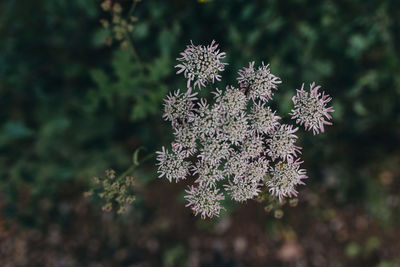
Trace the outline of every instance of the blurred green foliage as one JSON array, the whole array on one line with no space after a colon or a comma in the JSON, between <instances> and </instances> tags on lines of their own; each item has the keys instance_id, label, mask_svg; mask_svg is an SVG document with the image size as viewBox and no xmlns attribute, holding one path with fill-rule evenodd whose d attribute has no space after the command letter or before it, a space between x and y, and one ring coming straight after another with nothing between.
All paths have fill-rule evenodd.
<instances>
[{"instance_id":1,"label":"blurred green foliage","mask_svg":"<svg viewBox=\"0 0 400 267\"><path fill-rule=\"evenodd\" d=\"M105 16L99 1L43 0L34 1L23 0L0 2L0 181L0 206L3 218L13 224L46 230L51 223L62 223L72 219L73 215L62 208L73 200L82 196L92 176L101 174L108 168L122 170L129 167L132 151L142 145L152 152L171 140L172 130L161 119L162 99L167 92L186 85L183 78L174 76L175 58L190 40L197 44L210 42L214 38L227 53L229 65L225 75L234 84L237 70L252 60L269 62L273 73L283 79L275 103L281 116L291 110L290 97L301 84L315 82L334 98L334 126L327 128L327 134L315 138L305 135L300 139L305 148L303 154L310 178L307 183L311 190L321 191L329 205L341 209L349 205L358 205L387 227L400 225L399 207L396 201L400 192L399 171L400 137L400 3L394 0L376 1L331 1L299 0L287 2L278 0L258 1L221 1L145 0L138 4L135 15L138 19L132 37L138 57L116 45L108 47L101 42L106 34L98 21ZM381 244L371 240L362 248L356 243L350 243L344 250L350 259ZM165 252L162 261L167 265L179 264L184 248L178 245ZM142 177L156 178L153 161L142 169ZM388 259L379 266L391 266L392 259ZM129 1L120 1L124 7L130 5Z\"/></svg>"},{"instance_id":2,"label":"blurred green foliage","mask_svg":"<svg viewBox=\"0 0 400 267\"><path fill-rule=\"evenodd\" d=\"M114 73L107 73L105 70L95 69L91 71L91 76L97 87L96 89L92 89L88 94L89 101L88 110L92 112L99 108L104 100L108 108L113 108L121 110L121 112L129 112L131 120L137 120L146 118L150 114L154 114L159 112L159 105L163 97L168 91L164 79L170 75L172 62L168 56L157 58L151 65L147 66L145 75L141 69L139 64L133 57L129 55L127 51L116 51L112 60L112 68Z\"/></svg>"}]
</instances>

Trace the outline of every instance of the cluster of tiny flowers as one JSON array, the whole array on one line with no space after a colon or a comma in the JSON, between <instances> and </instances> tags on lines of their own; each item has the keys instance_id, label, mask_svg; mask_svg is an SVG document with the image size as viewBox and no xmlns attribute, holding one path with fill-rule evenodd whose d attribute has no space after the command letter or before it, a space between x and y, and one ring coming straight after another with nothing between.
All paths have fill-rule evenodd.
<instances>
[{"instance_id":1,"label":"cluster of tiny flowers","mask_svg":"<svg viewBox=\"0 0 400 267\"><path fill-rule=\"evenodd\" d=\"M161 152L157 152L157 160L159 161L159 165L158 172L160 173L160 177L165 176L171 183L173 179L177 182L180 180L186 179L186 177L189 173L188 168L190 165L188 161L184 161L186 155L181 149L176 146L174 146L171 152L167 150L163 147Z\"/></svg>"},{"instance_id":2,"label":"cluster of tiny flowers","mask_svg":"<svg viewBox=\"0 0 400 267\"><path fill-rule=\"evenodd\" d=\"M176 65L188 80L186 92L176 91L167 96L165 100L163 118L171 122L175 138L169 151L164 147L157 154L159 177L165 177L171 182L191 178L195 181L186 191L187 207L191 208L195 215L199 214L202 218L218 216L223 208L221 201L227 196L240 203L258 197L263 188L267 188L270 195L282 202L287 198L296 197L298 193L296 189L297 185L305 184L302 180L307 178L306 171L300 168L302 161L298 158L302 148L296 145L298 128L280 122L281 118L267 103L273 96L272 89L277 90L277 84L281 83L280 78L271 74L269 66L263 63L257 69L254 62L249 62L249 67L239 70L237 79L239 87L227 86L225 90L215 89L212 104L204 98L197 98L197 93L192 92L191 82L200 89L221 79L219 72L224 70L226 64L220 61L226 56L217 49L218 45L214 41L208 46L189 45L177 60L182 64ZM293 99L294 107L290 114L299 125L304 125L306 129L323 130L323 125L330 124L331 117L328 113L334 110L326 105L332 98L317 92L318 88L312 84L309 92L305 92L302 88Z\"/></svg>"},{"instance_id":3,"label":"cluster of tiny flowers","mask_svg":"<svg viewBox=\"0 0 400 267\"><path fill-rule=\"evenodd\" d=\"M315 86L315 82L310 85L310 92L304 91L304 83L299 91L297 89L297 95L293 96L292 100L294 104L294 107L290 113L292 115L292 119L296 119L296 123L304 126L306 130L313 130L313 134L319 134L320 131L324 133L324 125L333 125L329 121L333 117L328 113L334 112L334 109L331 107L326 107L327 103L331 101L331 97L327 95L323 92L322 93L318 92L319 86Z\"/></svg>"},{"instance_id":4,"label":"cluster of tiny flowers","mask_svg":"<svg viewBox=\"0 0 400 267\"><path fill-rule=\"evenodd\" d=\"M300 180L307 178L305 169L300 169L301 162L298 158L295 162L279 162L273 167L271 167L271 179L267 181L266 185L270 188L270 192L274 195L278 196L280 202L284 197L288 197L297 196L297 192L295 188L297 184L305 184Z\"/></svg>"},{"instance_id":5,"label":"cluster of tiny flowers","mask_svg":"<svg viewBox=\"0 0 400 267\"><path fill-rule=\"evenodd\" d=\"M99 21L108 32L108 36L104 38L105 44L111 46L114 40L120 43L120 47L123 49L128 49L130 40L129 42L130 34L135 30L135 24L138 20L138 18L130 15L129 18L123 14L124 10L121 4L116 0L104 0L101 4L101 8L110 15L111 18L109 19L104 18ZM142 0L133 0L133 5L134 5ZM130 10L133 11L133 9Z\"/></svg>"},{"instance_id":6,"label":"cluster of tiny flowers","mask_svg":"<svg viewBox=\"0 0 400 267\"><path fill-rule=\"evenodd\" d=\"M280 78L270 73L269 65L264 65L264 63L256 69L254 67L255 62L250 62L248 68L245 67L238 71L239 76L237 79L241 88L245 90L248 94L249 98L253 100L259 99L266 102L271 99L272 101L273 93L272 89L277 89L277 84L280 84L281 82Z\"/></svg>"},{"instance_id":7,"label":"cluster of tiny flowers","mask_svg":"<svg viewBox=\"0 0 400 267\"><path fill-rule=\"evenodd\" d=\"M135 196L133 195L132 188L136 182L132 176L127 176L117 177L114 170L106 170L106 177L94 177L93 179L96 186L84 194L88 197L94 194L96 195L105 201L105 203L102 207L102 211L110 211L117 206L117 213L120 214L126 212L127 206L135 201Z\"/></svg>"},{"instance_id":8,"label":"cluster of tiny flowers","mask_svg":"<svg viewBox=\"0 0 400 267\"><path fill-rule=\"evenodd\" d=\"M282 124L278 126L271 132L270 137L266 141L269 145L266 151L270 157L274 160L280 158L289 162L292 162L297 153L301 153L300 151L301 147L296 146L295 144L297 137L294 133L299 129L297 128L293 129L293 125Z\"/></svg>"},{"instance_id":9,"label":"cluster of tiny flowers","mask_svg":"<svg viewBox=\"0 0 400 267\"><path fill-rule=\"evenodd\" d=\"M183 72L185 77L187 80L187 87L189 88L192 81L194 81L194 86L200 88L206 86L207 83L214 83L215 80L220 81L221 79L220 71L224 71L225 66L227 64L220 61L221 59L225 58L226 53L220 53L218 49L218 45L213 41L210 45L206 46L198 45L196 46L192 43L188 45L184 52L181 53L181 58L176 59L181 63L175 66L175 67L180 69L176 72L178 74Z\"/></svg>"},{"instance_id":10,"label":"cluster of tiny flowers","mask_svg":"<svg viewBox=\"0 0 400 267\"><path fill-rule=\"evenodd\" d=\"M186 206L191 206L195 214L196 215L200 213L202 218L218 216L222 207L219 201L224 199L223 195L219 191L217 188L202 186L196 187L192 186L184 192L189 193L185 197L188 203Z\"/></svg>"}]
</instances>

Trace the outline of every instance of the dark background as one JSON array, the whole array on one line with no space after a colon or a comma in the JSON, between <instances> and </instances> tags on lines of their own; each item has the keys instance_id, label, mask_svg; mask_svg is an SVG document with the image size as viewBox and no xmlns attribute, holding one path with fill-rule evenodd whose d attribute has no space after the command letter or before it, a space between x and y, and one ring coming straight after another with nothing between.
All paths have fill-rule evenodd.
<instances>
[{"instance_id":1,"label":"dark background","mask_svg":"<svg viewBox=\"0 0 400 267\"><path fill-rule=\"evenodd\" d=\"M400 266L400 74L400 2L395 0L283 1L239 1L145 0L138 5L134 13L138 18L132 37L140 62L127 50L121 50L116 41L110 48L102 43L106 33L98 21L110 16L101 9L99 0L21 0L0 2L0 266L381 266ZM307 186L300 187L298 207L284 207L285 216L279 220L264 211L264 205L251 200L241 205L231 205L220 218L205 221L193 216L184 205L182 194L186 184L173 184L157 179L154 159L142 165L133 173L138 182L135 190L136 200L126 214L103 213L100 200L82 196L91 186L92 176L104 176L104 170L112 168L120 173L129 168L133 151L143 145L149 154L172 140L172 129L161 118L163 97L170 91L185 87L185 80L175 75L175 59L191 40L196 44L208 44L215 38L230 63L223 75L226 83L235 83L236 71L250 61L271 63L272 72L283 79L273 103L282 117L291 109L290 98L303 82L321 84L326 92L333 96L334 122L323 135L301 134L299 142L304 148L302 157L308 172ZM124 10L130 7L130 1L121 1Z\"/></svg>"}]
</instances>

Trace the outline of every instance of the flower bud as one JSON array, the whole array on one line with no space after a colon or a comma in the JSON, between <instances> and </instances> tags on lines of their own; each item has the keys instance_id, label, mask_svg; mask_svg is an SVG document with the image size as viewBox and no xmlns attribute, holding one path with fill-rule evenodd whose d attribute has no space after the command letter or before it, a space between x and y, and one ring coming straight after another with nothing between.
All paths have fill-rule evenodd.
<instances>
[{"instance_id":1,"label":"flower bud","mask_svg":"<svg viewBox=\"0 0 400 267\"><path fill-rule=\"evenodd\" d=\"M120 14L122 11L122 7L119 3L115 3L113 6L113 11L118 14Z\"/></svg>"},{"instance_id":2,"label":"flower bud","mask_svg":"<svg viewBox=\"0 0 400 267\"><path fill-rule=\"evenodd\" d=\"M104 28L107 28L105 29L109 28L109 21L105 19L101 19L100 22Z\"/></svg>"},{"instance_id":3,"label":"flower bud","mask_svg":"<svg viewBox=\"0 0 400 267\"><path fill-rule=\"evenodd\" d=\"M282 210L278 209L274 211L274 217L277 219L281 219L283 217L284 213Z\"/></svg>"},{"instance_id":4,"label":"flower bud","mask_svg":"<svg viewBox=\"0 0 400 267\"><path fill-rule=\"evenodd\" d=\"M101 8L105 11L109 11L111 7L111 0L105 0L105 1L101 3Z\"/></svg>"}]
</instances>

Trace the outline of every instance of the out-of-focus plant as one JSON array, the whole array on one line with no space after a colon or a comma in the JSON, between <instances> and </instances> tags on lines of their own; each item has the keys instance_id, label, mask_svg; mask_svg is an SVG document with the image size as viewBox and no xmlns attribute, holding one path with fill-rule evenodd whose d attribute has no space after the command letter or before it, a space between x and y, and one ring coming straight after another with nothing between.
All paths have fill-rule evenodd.
<instances>
[{"instance_id":1,"label":"out-of-focus plant","mask_svg":"<svg viewBox=\"0 0 400 267\"><path fill-rule=\"evenodd\" d=\"M108 45L111 46L114 40L118 41L122 49L128 49L129 45L134 50L130 34L134 31L134 24L138 21L137 17L133 16L133 13L138 2L142 0L133 0L130 7L128 12L124 12L123 7L119 1L111 0L106 0L101 3L101 7L105 12L109 13L110 19L104 18L100 20L101 23L104 28L110 30L109 35L104 38L104 42Z\"/></svg>"},{"instance_id":2,"label":"out-of-focus plant","mask_svg":"<svg viewBox=\"0 0 400 267\"><path fill-rule=\"evenodd\" d=\"M190 176L196 176L195 185L190 186L186 193L187 206L191 208L196 215L200 213L202 218L218 216L222 207L220 201L224 199L224 194L219 190L222 186L234 201L242 202L257 197L266 186L271 196L278 198L281 203L284 198L298 196L297 185L304 184L303 179L307 178L305 169L300 169L301 160L297 157L301 152L301 147L295 145L297 138L295 132L299 129L283 123L268 104L281 82L280 78L272 74L268 65L263 64L256 69L253 61L246 67L239 70L237 80L240 87L227 86L225 91L216 89L214 93L214 104L208 104L205 98L198 99L192 87L200 89L221 80L220 72L224 71L226 64L222 61L226 55L218 49L218 45L214 41L208 46L190 44L177 60L179 61L177 74L183 73L187 81L187 92L176 91L165 99L163 119L171 122L175 137L171 145L172 151L162 148L157 157L159 177L164 177L170 181L178 182ZM308 92L302 87L292 99L294 106L290 114L299 125L304 125L306 130L313 130L314 135L324 131L324 125L331 125L333 108L326 106L332 98L318 91L320 87L312 83ZM283 214L277 209L274 216L280 218Z\"/></svg>"},{"instance_id":3,"label":"out-of-focus plant","mask_svg":"<svg viewBox=\"0 0 400 267\"><path fill-rule=\"evenodd\" d=\"M16 265L16 259L25 260L25 265L52 266L64 259L75 259L70 265L106 265L115 266L131 264L163 265L159 257L145 253L129 253L129 261L119 253L139 248L134 244L148 244L134 234L129 234L129 241L113 242L127 238L126 227L118 220L103 222L110 217L94 213L81 198L90 177L104 172L104 166L115 169L119 175L122 169L130 164L129 154L132 149L141 145L154 149L171 140L172 133L159 117L161 99L169 88L179 88L178 83L184 85L183 77L173 76L171 55L177 54L188 39L199 40L219 38L231 57L222 82L234 79L235 70L246 64L250 55L257 61L268 61L287 86L273 97L280 112L287 114L291 108L287 103L302 81L319 81L335 99L335 125L324 135L303 135L302 141L308 149L303 155L309 179L306 185L314 192L300 195L307 205L301 208L301 217L296 211L288 216L299 227L298 238L307 244L314 239L317 245L316 253L332 265L340 265L377 264L378 259L383 262L378 266L399 266L395 238L400 219L399 190L399 156L398 138L400 117L399 34L400 30L398 1L383 0L325 1L211 1L203 5L197 1L165 0L141 1L133 14L139 18L131 35L143 65L159 61L158 71L151 72L151 78L163 71L167 73L158 85L153 82L131 87L138 75L130 67L139 69L129 49L121 50L119 41L114 40L111 49L103 45L103 37L111 31L98 26L101 18L111 19L95 1L67 0L1 1L0 16L0 103L0 201L2 220L2 248L10 248L9 241L15 240L16 253L0 252L3 265ZM368 227L368 231L382 239L382 249L367 256L361 255L349 261L343 258L346 253L337 253L337 248L345 246L330 235L323 243L318 231L303 231L305 221L313 228L321 224L321 213L328 207L336 213L328 228L338 228L343 234L343 227L333 227L350 208L349 220L341 223L346 227L359 222L352 210L364 212L370 222L384 222L385 230ZM183 245L188 250L183 254L190 256L192 239L187 243L186 233L205 233L190 224L176 235L170 231L155 231L157 240L165 244ZM53 243L52 229L60 229L58 249L46 242L38 242L35 234L30 245L21 246L21 236L26 236L26 230L42 231L45 240ZM146 221L157 227L176 214L177 210L164 217L164 203L151 212L145 212ZM154 170L148 166L133 173L138 182L154 176ZM202 265L209 265L210 246L207 239L207 249L195 252ZM93 70L103 72L110 83L100 87L91 76ZM244 261L238 265L257 266L249 256L255 251L249 245ZM307 249L302 260L305 265L313 265L313 252ZM7 225L17 228L19 236L5 237ZM111 239L107 239L99 229L119 229L120 235L110 232ZM132 110L136 106L143 120L132 122ZM253 205L240 206L239 214L250 214ZM128 68L123 78L118 77L115 65L121 69ZM129 10L130 0L120 0L125 13ZM152 182L144 189L153 194L152 186L165 186ZM359 237L364 233L354 228L349 233ZM92 229L91 239L85 238L86 227ZM146 92L158 93L151 102ZM157 253L162 256L166 249L162 244ZM161 199L167 197L166 190L159 194ZM210 88L204 88L200 94L207 94ZM45 258L54 260L47 264L42 263ZM134 204L139 208L143 202L138 201ZM268 253L274 260L277 254ZM229 250L224 252L230 260ZM122 85L125 79L130 86ZM146 100L137 100L136 95ZM164 93L158 86L165 87Z\"/></svg>"},{"instance_id":4,"label":"out-of-focus plant","mask_svg":"<svg viewBox=\"0 0 400 267\"><path fill-rule=\"evenodd\" d=\"M170 74L166 67L170 61L168 57L161 57L156 59L148 65L144 65L145 71L141 70L141 63L135 59L135 57L125 51L115 51L111 63L112 71L107 71L100 69L95 69L91 71L91 76L97 87L90 90L88 94L88 103L86 107L90 112L94 112L101 108L103 103L110 109L115 109L119 112L128 110L128 114L131 120L145 119L148 115L158 112L158 106L162 99L163 94L167 91L165 80Z\"/></svg>"},{"instance_id":5,"label":"out-of-focus plant","mask_svg":"<svg viewBox=\"0 0 400 267\"><path fill-rule=\"evenodd\" d=\"M95 194L101 198L104 199L105 203L102 207L103 211L111 211L113 208L113 203L115 202L117 206L117 213L120 214L126 212L127 205L132 204L135 199L135 197L131 191L134 184L134 176L126 176L122 175L117 177L114 170L106 170L106 177L94 177L93 179L96 187L85 193L86 196L91 196Z\"/></svg>"},{"instance_id":6,"label":"out-of-focus plant","mask_svg":"<svg viewBox=\"0 0 400 267\"><path fill-rule=\"evenodd\" d=\"M158 57L154 56L151 60L146 61L141 58L140 53L136 50L134 42L135 25L140 20L133 15L137 5L142 0L134 0L124 3L112 0L106 0L101 3L101 8L108 13L109 18L104 18L100 20L103 27L106 31L106 35L103 40L110 47L115 39L119 43L121 50L114 51L111 63L111 69L107 71L103 69L95 69L91 71L91 75L96 87L89 91L87 109L94 112L104 103L110 108L122 110L130 109L130 120L136 120L143 119L152 114L158 111L158 106L166 90L165 80L171 72L168 67L171 61L169 55L164 53Z\"/></svg>"},{"instance_id":7,"label":"out-of-focus plant","mask_svg":"<svg viewBox=\"0 0 400 267\"><path fill-rule=\"evenodd\" d=\"M87 197L98 197L102 199L104 203L103 202L102 210L108 212L114 209L117 209L117 214L121 214L126 212L129 205L133 203L135 199L134 191L136 182L136 180L132 174L136 168L140 166L140 164L145 162L153 157L154 153L149 154L146 156L139 162L138 158L139 152L144 148L138 148L134 153L132 159L132 165L124 172L120 175L116 174L115 170L110 169L105 171L106 177L94 177L91 188L84 195Z\"/></svg>"},{"instance_id":8,"label":"out-of-focus plant","mask_svg":"<svg viewBox=\"0 0 400 267\"><path fill-rule=\"evenodd\" d=\"M275 197L272 195L265 188L263 188L255 200L259 203L261 203L266 206L264 206L264 210L268 213L272 213L275 218L278 219L282 218L284 214L283 207L288 203L290 207L294 207L297 206L298 202L298 198L294 198L284 199L280 201Z\"/></svg>"}]
</instances>

